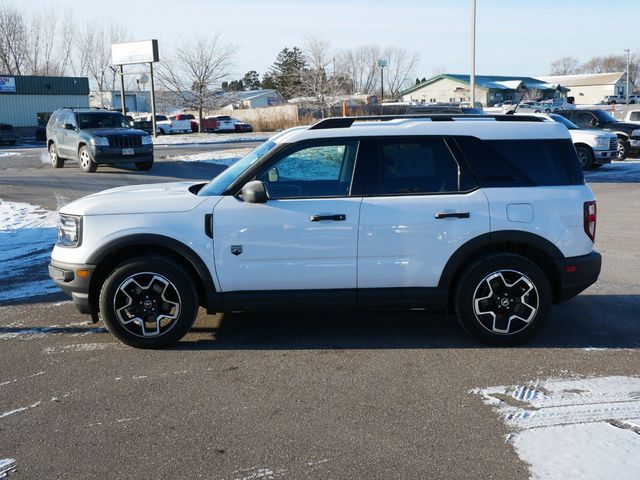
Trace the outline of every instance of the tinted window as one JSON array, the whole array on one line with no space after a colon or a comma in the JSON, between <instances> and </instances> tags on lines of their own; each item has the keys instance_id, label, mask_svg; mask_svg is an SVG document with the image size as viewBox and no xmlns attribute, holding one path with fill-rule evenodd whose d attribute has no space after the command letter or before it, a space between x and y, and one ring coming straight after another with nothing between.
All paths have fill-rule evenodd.
<instances>
[{"instance_id":1,"label":"tinted window","mask_svg":"<svg viewBox=\"0 0 640 480\"><path fill-rule=\"evenodd\" d=\"M630 120L632 121L636 121L640 120L640 111L633 111L635 112L631 112L630 116Z\"/></svg>"},{"instance_id":2,"label":"tinted window","mask_svg":"<svg viewBox=\"0 0 640 480\"><path fill-rule=\"evenodd\" d=\"M71 125L75 128L77 127L76 118L75 119L75 114L71 112L68 112L65 117L64 120L64 125L68 125L67 124Z\"/></svg>"},{"instance_id":3,"label":"tinted window","mask_svg":"<svg viewBox=\"0 0 640 480\"><path fill-rule=\"evenodd\" d=\"M474 137L459 137L457 140L473 172L483 187L546 186L580 184L584 181L573 145L570 140L504 140L482 141Z\"/></svg>"},{"instance_id":4,"label":"tinted window","mask_svg":"<svg viewBox=\"0 0 640 480\"><path fill-rule=\"evenodd\" d=\"M589 112L576 112L574 115L573 122L577 125L583 128L588 128L595 125L596 118ZM594 125L591 125L593 121Z\"/></svg>"},{"instance_id":5,"label":"tinted window","mask_svg":"<svg viewBox=\"0 0 640 480\"><path fill-rule=\"evenodd\" d=\"M413 194L454 192L459 190L458 181L458 165L442 138L428 138L424 139L397 139L381 140L376 171L365 188L365 194Z\"/></svg>"},{"instance_id":6,"label":"tinted window","mask_svg":"<svg viewBox=\"0 0 640 480\"><path fill-rule=\"evenodd\" d=\"M278 199L300 197L314 197L345 196L349 194L357 147L357 142L350 140L328 144L300 146L288 151L286 155L257 175L257 179L263 181L270 198Z\"/></svg>"},{"instance_id":7,"label":"tinted window","mask_svg":"<svg viewBox=\"0 0 640 480\"><path fill-rule=\"evenodd\" d=\"M89 112L78 113L78 121L80 129L105 128L129 128L130 124L124 115L117 113L95 112L87 113Z\"/></svg>"}]
</instances>

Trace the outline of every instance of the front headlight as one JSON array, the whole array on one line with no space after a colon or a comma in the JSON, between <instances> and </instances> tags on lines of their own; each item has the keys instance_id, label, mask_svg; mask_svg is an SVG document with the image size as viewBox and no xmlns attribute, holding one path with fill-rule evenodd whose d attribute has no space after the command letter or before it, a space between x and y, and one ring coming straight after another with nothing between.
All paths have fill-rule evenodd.
<instances>
[{"instance_id":1,"label":"front headlight","mask_svg":"<svg viewBox=\"0 0 640 480\"><path fill-rule=\"evenodd\" d=\"M148 135L144 135L146 136L142 136L142 145L149 145L153 143L152 141L152 137Z\"/></svg>"},{"instance_id":2,"label":"front headlight","mask_svg":"<svg viewBox=\"0 0 640 480\"><path fill-rule=\"evenodd\" d=\"M108 146L109 142L107 137L96 136L91 138L90 141L93 145L100 146Z\"/></svg>"},{"instance_id":3,"label":"front headlight","mask_svg":"<svg viewBox=\"0 0 640 480\"><path fill-rule=\"evenodd\" d=\"M596 140L597 146L601 148L605 148L609 146L609 137L597 137Z\"/></svg>"},{"instance_id":4,"label":"front headlight","mask_svg":"<svg viewBox=\"0 0 640 480\"><path fill-rule=\"evenodd\" d=\"M81 244L82 236L82 217L73 215L60 214L58 224L58 238L57 243L60 245L70 247L76 247Z\"/></svg>"}]
</instances>

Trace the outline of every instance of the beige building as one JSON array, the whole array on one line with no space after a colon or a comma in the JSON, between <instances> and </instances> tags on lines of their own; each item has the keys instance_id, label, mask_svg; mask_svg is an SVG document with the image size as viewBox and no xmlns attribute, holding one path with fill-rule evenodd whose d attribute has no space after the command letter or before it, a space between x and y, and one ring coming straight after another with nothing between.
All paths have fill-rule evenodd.
<instances>
[{"instance_id":1,"label":"beige building","mask_svg":"<svg viewBox=\"0 0 640 480\"><path fill-rule=\"evenodd\" d=\"M584 104L588 105L599 104L605 101L605 97L613 95L626 95L626 74L623 72L615 72L613 73L585 74L575 75L535 77L539 80L551 84L560 85L569 89L568 96L574 98L575 104ZM630 84L630 93L632 93L634 88L633 84Z\"/></svg>"}]
</instances>

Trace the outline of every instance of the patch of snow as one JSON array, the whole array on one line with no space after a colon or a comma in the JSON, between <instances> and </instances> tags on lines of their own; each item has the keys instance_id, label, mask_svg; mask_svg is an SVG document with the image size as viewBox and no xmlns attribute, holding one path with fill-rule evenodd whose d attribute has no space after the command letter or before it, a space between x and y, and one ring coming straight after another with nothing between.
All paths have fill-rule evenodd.
<instances>
[{"instance_id":1,"label":"patch of snow","mask_svg":"<svg viewBox=\"0 0 640 480\"><path fill-rule=\"evenodd\" d=\"M584 175L587 182L594 183L635 183L640 182L640 160L636 159L633 160L629 159L624 161L613 161L611 164L607 164L597 169L585 171Z\"/></svg>"},{"instance_id":2,"label":"patch of snow","mask_svg":"<svg viewBox=\"0 0 640 480\"><path fill-rule=\"evenodd\" d=\"M59 290L48 276L47 267L51 251L56 240L56 225L58 216L56 212L45 210L37 206L25 203L0 201L0 243L3 247L0 251L0 262L3 277L0 283L0 302L23 298L55 292Z\"/></svg>"},{"instance_id":3,"label":"patch of snow","mask_svg":"<svg viewBox=\"0 0 640 480\"><path fill-rule=\"evenodd\" d=\"M167 157L167 159L176 161L199 162L210 163L228 166L232 165L253 150L249 148L244 148L242 149L233 149L225 150L182 155L172 156Z\"/></svg>"},{"instance_id":4,"label":"patch of snow","mask_svg":"<svg viewBox=\"0 0 640 480\"><path fill-rule=\"evenodd\" d=\"M640 467L640 377L615 377L604 377L568 379L552 379L523 386L502 386L478 389L471 392L481 395L485 403L494 407L507 425L515 431L507 437L522 460L530 464L532 479L598 478L635 479Z\"/></svg>"},{"instance_id":5,"label":"patch of snow","mask_svg":"<svg viewBox=\"0 0 640 480\"><path fill-rule=\"evenodd\" d=\"M34 408L41 404L41 400L31 405L24 407L22 407L8 411L0 414L0 418L4 418L8 416Z\"/></svg>"},{"instance_id":6,"label":"patch of snow","mask_svg":"<svg viewBox=\"0 0 640 480\"><path fill-rule=\"evenodd\" d=\"M58 325L53 325L41 327L37 326L30 327L24 326L23 322L18 321L6 325L0 326L0 339L8 339L19 338L23 340L42 338L49 335L58 335L67 334L75 337L107 332L106 328L102 327L81 328L75 323L62 326Z\"/></svg>"},{"instance_id":7,"label":"patch of snow","mask_svg":"<svg viewBox=\"0 0 640 480\"><path fill-rule=\"evenodd\" d=\"M0 478L4 478L10 473L16 470L16 460L11 458L7 458L5 459L0 459Z\"/></svg>"},{"instance_id":8,"label":"patch of snow","mask_svg":"<svg viewBox=\"0 0 640 480\"><path fill-rule=\"evenodd\" d=\"M0 152L0 157L3 157L16 156L20 154L19 152Z\"/></svg>"},{"instance_id":9,"label":"patch of snow","mask_svg":"<svg viewBox=\"0 0 640 480\"><path fill-rule=\"evenodd\" d=\"M43 349L43 353L48 354L54 354L76 352L82 352L99 351L108 349L113 348L117 346L117 344L107 343L82 343L80 344L74 344L66 345L58 347L48 347Z\"/></svg>"},{"instance_id":10,"label":"patch of snow","mask_svg":"<svg viewBox=\"0 0 640 480\"><path fill-rule=\"evenodd\" d=\"M154 145L169 145L192 144L215 144L232 143L255 142L267 141L275 132L253 132L238 134L234 133L224 134L214 134L200 133L161 136L153 139Z\"/></svg>"},{"instance_id":11,"label":"patch of snow","mask_svg":"<svg viewBox=\"0 0 640 480\"><path fill-rule=\"evenodd\" d=\"M234 480L272 480L282 476L286 473L286 469L271 470L273 469L267 468L252 467L250 468L237 470L233 473L237 475L239 474L241 476L234 476Z\"/></svg>"}]
</instances>

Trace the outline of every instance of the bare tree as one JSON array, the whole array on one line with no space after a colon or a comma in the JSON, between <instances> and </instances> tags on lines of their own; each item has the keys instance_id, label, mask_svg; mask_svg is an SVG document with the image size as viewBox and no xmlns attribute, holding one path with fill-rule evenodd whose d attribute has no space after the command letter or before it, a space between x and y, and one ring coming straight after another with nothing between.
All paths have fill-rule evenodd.
<instances>
[{"instance_id":1,"label":"bare tree","mask_svg":"<svg viewBox=\"0 0 640 480\"><path fill-rule=\"evenodd\" d=\"M235 46L223 43L219 33L212 37L198 37L190 41L184 41L175 49L175 53L158 66L158 78L161 85L172 94L174 98L185 106L198 111L200 132L202 128L203 110L212 107L214 95L213 87L229 76L235 60Z\"/></svg>"},{"instance_id":2,"label":"bare tree","mask_svg":"<svg viewBox=\"0 0 640 480\"><path fill-rule=\"evenodd\" d=\"M330 76L329 71L333 61L333 57L329 43L317 38L311 37L305 42L304 55L307 66L302 72L301 81L301 96L310 98L310 105L321 108L323 118L326 112L335 104L344 93L344 83L341 77L332 72Z\"/></svg>"},{"instance_id":3,"label":"bare tree","mask_svg":"<svg viewBox=\"0 0 640 480\"><path fill-rule=\"evenodd\" d=\"M407 49L399 47L387 47L384 51L382 57L388 61L385 73L386 85L391 96L395 98L399 93L411 83L411 79L413 75L413 71L419 59L418 53L409 53Z\"/></svg>"},{"instance_id":4,"label":"bare tree","mask_svg":"<svg viewBox=\"0 0 640 480\"><path fill-rule=\"evenodd\" d=\"M351 50L343 51L338 57L338 69L345 77L349 79L353 89L351 93L373 94L378 87L378 76L379 68L377 63L381 56L380 48L372 45L364 45Z\"/></svg>"},{"instance_id":5,"label":"bare tree","mask_svg":"<svg viewBox=\"0 0 640 480\"><path fill-rule=\"evenodd\" d=\"M0 4L0 68L9 75L22 75L27 59L27 30L24 17L20 11L10 5Z\"/></svg>"},{"instance_id":6,"label":"bare tree","mask_svg":"<svg viewBox=\"0 0 640 480\"><path fill-rule=\"evenodd\" d=\"M556 60L551 63L551 68L550 75L570 75L578 73L579 68L579 64L578 60L574 57L570 56L566 56Z\"/></svg>"}]
</instances>

